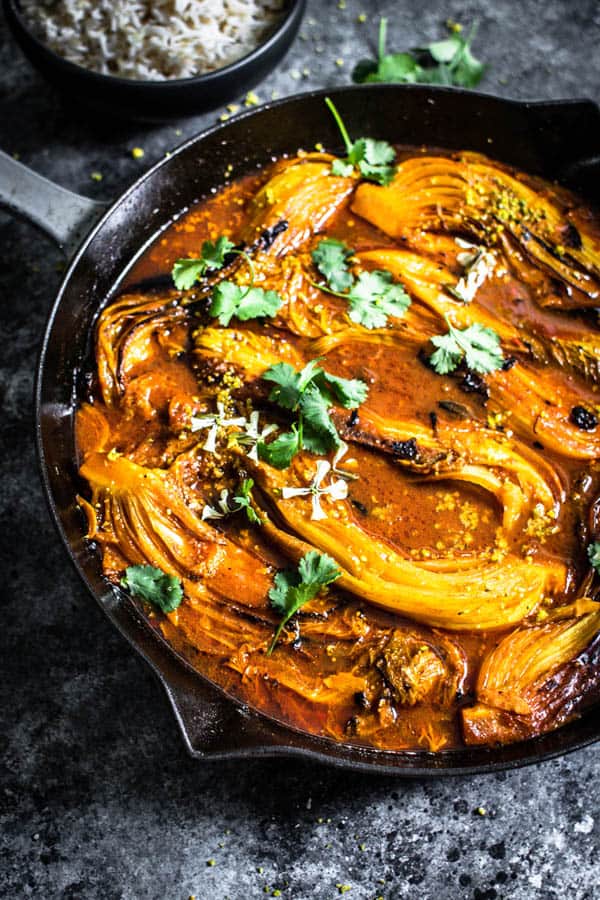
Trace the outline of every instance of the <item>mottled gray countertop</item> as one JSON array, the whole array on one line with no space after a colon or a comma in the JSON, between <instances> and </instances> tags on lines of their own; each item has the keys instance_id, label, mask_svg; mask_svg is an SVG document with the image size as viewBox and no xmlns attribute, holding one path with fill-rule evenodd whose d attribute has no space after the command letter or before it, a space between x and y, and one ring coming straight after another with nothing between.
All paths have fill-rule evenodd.
<instances>
[{"instance_id":1,"label":"mottled gray countertop","mask_svg":"<svg viewBox=\"0 0 600 900\"><path fill-rule=\"evenodd\" d=\"M207 765L192 761L186 755L166 701L149 671L105 620L74 574L48 517L37 474L32 435L32 375L43 323L61 277L63 262L56 248L29 228L0 216L0 301L2 336L0 361L2 476L2 621L0 642L1 676L0 896L16 900L21 897L120 900L172 900L265 897L332 900L348 885L348 898L517 898L593 898L600 878L600 822L597 815L598 749L591 748L539 766L493 776L405 782L357 775L284 760ZM481 88L507 96L553 98L600 95L600 8L596 0L496 0L492 2L373 2L310 0L301 35L283 63L257 91L262 100L316 86L347 84L352 63L374 46L378 14L390 16L390 47L405 48L441 35L447 16L465 23L481 18L477 46L491 67ZM143 170L179 142L217 119L222 110L162 127L80 122L23 60L0 17L0 146L64 185L101 199L113 199ZM142 161L131 158L134 145L145 149ZM369 14L365 24L356 21L360 12Z\"/></svg>"}]
</instances>

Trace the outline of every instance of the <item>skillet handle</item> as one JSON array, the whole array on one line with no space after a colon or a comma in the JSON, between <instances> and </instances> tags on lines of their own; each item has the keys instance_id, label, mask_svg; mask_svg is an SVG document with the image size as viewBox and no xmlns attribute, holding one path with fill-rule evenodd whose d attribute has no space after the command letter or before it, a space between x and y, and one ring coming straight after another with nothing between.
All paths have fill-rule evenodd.
<instances>
[{"instance_id":1,"label":"skillet handle","mask_svg":"<svg viewBox=\"0 0 600 900\"><path fill-rule=\"evenodd\" d=\"M76 194L50 181L17 161L0 150L0 207L5 207L12 213L23 218L41 229L58 244L67 256L71 256L87 233L107 209L107 205Z\"/></svg>"},{"instance_id":2,"label":"skillet handle","mask_svg":"<svg viewBox=\"0 0 600 900\"><path fill-rule=\"evenodd\" d=\"M166 680L163 672L154 670L166 693L173 710L188 753L194 758L208 760L232 759L253 756L273 756L294 751L298 743L294 734L248 710L224 696L219 690L182 669L173 667Z\"/></svg>"}]
</instances>

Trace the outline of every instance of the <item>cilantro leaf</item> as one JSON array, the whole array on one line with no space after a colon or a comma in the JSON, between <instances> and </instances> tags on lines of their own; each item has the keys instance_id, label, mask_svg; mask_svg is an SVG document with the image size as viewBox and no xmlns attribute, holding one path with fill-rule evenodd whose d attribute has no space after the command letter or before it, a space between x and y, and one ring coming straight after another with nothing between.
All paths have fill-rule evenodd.
<instances>
[{"instance_id":1,"label":"cilantro leaf","mask_svg":"<svg viewBox=\"0 0 600 900\"><path fill-rule=\"evenodd\" d=\"M316 384L312 384L303 393L300 402L300 408L304 419L316 434L328 451L340 445L340 440L336 429L329 414L329 409L331 405L331 397L323 393ZM304 435L303 446L306 446L307 439L311 440L310 436Z\"/></svg>"},{"instance_id":2,"label":"cilantro leaf","mask_svg":"<svg viewBox=\"0 0 600 900\"><path fill-rule=\"evenodd\" d=\"M265 291L261 288L255 287L242 287L230 281L225 280L216 285L212 294L212 300L209 312L212 316L217 317L221 325L228 326L233 316L242 321L265 316L274 317L282 304L282 299L275 291Z\"/></svg>"},{"instance_id":3,"label":"cilantro leaf","mask_svg":"<svg viewBox=\"0 0 600 900\"><path fill-rule=\"evenodd\" d=\"M326 585L337 579L341 574L336 565L334 560L326 554L320 554L315 551L309 551L300 561L298 565L298 572L303 583Z\"/></svg>"},{"instance_id":4,"label":"cilantro leaf","mask_svg":"<svg viewBox=\"0 0 600 900\"><path fill-rule=\"evenodd\" d=\"M176 260L172 270L172 276L175 286L179 290L190 290L203 272L203 268L201 260L192 258L183 258Z\"/></svg>"},{"instance_id":5,"label":"cilantro leaf","mask_svg":"<svg viewBox=\"0 0 600 900\"><path fill-rule=\"evenodd\" d=\"M218 237L215 242L207 241L203 243L201 255L201 259L206 269L211 269L218 270L223 267L225 260L225 256L233 250L236 246L224 235Z\"/></svg>"},{"instance_id":6,"label":"cilantro leaf","mask_svg":"<svg viewBox=\"0 0 600 900\"><path fill-rule=\"evenodd\" d=\"M317 384L322 387L328 387L343 408L352 409L358 406L366 400L368 393L368 386L364 381L357 379L347 379L333 375L322 370L321 373L317 373L316 380Z\"/></svg>"},{"instance_id":7,"label":"cilantro leaf","mask_svg":"<svg viewBox=\"0 0 600 900\"><path fill-rule=\"evenodd\" d=\"M430 43L425 49L430 55L434 61L440 64L440 69L444 70L449 80L445 83L466 87L475 87L483 76L486 67L472 54L471 45L477 31L477 23L475 23L466 39L461 37L460 33L455 33L443 40Z\"/></svg>"},{"instance_id":8,"label":"cilantro leaf","mask_svg":"<svg viewBox=\"0 0 600 900\"><path fill-rule=\"evenodd\" d=\"M298 408L301 396L316 375L323 372L318 365L320 358L312 360L298 372L290 365L286 363L277 363L267 369L263 374L263 379L272 382L278 385L271 392L269 396L270 400L287 409L293 410Z\"/></svg>"},{"instance_id":9,"label":"cilantro leaf","mask_svg":"<svg viewBox=\"0 0 600 900\"><path fill-rule=\"evenodd\" d=\"M278 435L276 439L268 443L264 442L259 442L257 448L259 457L267 462L275 468L280 469L288 468L294 456L300 451L301 447L302 436L296 424L293 424L290 432L284 432Z\"/></svg>"},{"instance_id":10,"label":"cilantro leaf","mask_svg":"<svg viewBox=\"0 0 600 900\"><path fill-rule=\"evenodd\" d=\"M234 501L237 505L236 511L244 509L248 519L252 524L262 524L262 520L258 515L251 504L251 491L254 485L253 479L244 479L240 486L238 495L234 496Z\"/></svg>"},{"instance_id":11,"label":"cilantro leaf","mask_svg":"<svg viewBox=\"0 0 600 900\"><path fill-rule=\"evenodd\" d=\"M350 177L354 170L354 166L350 163L338 158L333 161L331 165L331 173L336 176L343 177Z\"/></svg>"},{"instance_id":12,"label":"cilantro leaf","mask_svg":"<svg viewBox=\"0 0 600 900\"><path fill-rule=\"evenodd\" d=\"M346 246L343 242L332 239L323 239L311 253L312 259L319 271L325 277L331 289L337 291L343 291L350 287L353 281L352 274L348 271L347 260L352 257L354 251Z\"/></svg>"},{"instance_id":13,"label":"cilantro leaf","mask_svg":"<svg viewBox=\"0 0 600 900\"><path fill-rule=\"evenodd\" d=\"M385 327L388 316L401 317L406 311L411 302L410 298L402 286L392 281L392 275L385 271L374 270L370 272L362 272L348 294L349 306L349 318L369 329Z\"/></svg>"},{"instance_id":14,"label":"cilantro leaf","mask_svg":"<svg viewBox=\"0 0 600 900\"><path fill-rule=\"evenodd\" d=\"M270 290L266 291L259 287L250 287L243 295L240 301L236 314L237 318L243 321L266 316L267 317L273 318L282 305L283 301L277 292Z\"/></svg>"},{"instance_id":15,"label":"cilantro leaf","mask_svg":"<svg viewBox=\"0 0 600 900\"><path fill-rule=\"evenodd\" d=\"M451 333L443 336L437 336L431 339L432 343L438 348L431 356L429 360L435 371L439 374L447 374L455 370L460 364L462 357L462 352Z\"/></svg>"},{"instance_id":16,"label":"cilantro leaf","mask_svg":"<svg viewBox=\"0 0 600 900\"><path fill-rule=\"evenodd\" d=\"M333 449L339 447L339 438L336 431L335 440L328 430L326 431L317 430L309 424L303 422L302 431L302 448L314 454L322 456L326 455Z\"/></svg>"},{"instance_id":17,"label":"cilantro leaf","mask_svg":"<svg viewBox=\"0 0 600 900\"><path fill-rule=\"evenodd\" d=\"M396 172L394 163L395 158L395 152L392 146L386 142L367 138L362 138L354 143L353 148L348 158L357 166L364 177L381 185L388 185Z\"/></svg>"},{"instance_id":18,"label":"cilantro leaf","mask_svg":"<svg viewBox=\"0 0 600 900\"><path fill-rule=\"evenodd\" d=\"M600 572L600 542L593 542L588 545L587 552L588 557L591 565L597 572Z\"/></svg>"},{"instance_id":19,"label":"cilantro leaf","mask_svg":"<svg viewBox=\"0 0 600 900\"><path fill-rule=\"evenodd\" d=\"M457 30L447 38L430 43L413 51L390 54L386 53L387 18L380 19L378 60L361 60L354 68L352 78L357 83L418 83L452 85L473 88L480 82L486 68L473 54L471 48L477 29L476 22L465 39Z\"/></svg>"},{"instance_id":20,"label":"cilantro leaf","mask_svg":"<svg viewBox=\"0 0 600 900\"><path fill-rule=\"evenodd\" d=\"M379 60L379 64L374 63L373 68L364 80L369 83L385 82L398 83L414 83L419 81L424 71L412 54L403 52L385 55ZM353 73L353 80L361 83L360 73L356 67Z\"/></svg>"},{"instance_id":21,"label":"cilantro leaf","mask_svg":"<svg viewBox=\"0 0 600 900\"><path fill-rule=\"evenodd\" d=\"M171 612L179 606L183 598L183 591L181 581L175 576L167 574L160 569L149 565L134 565L126 568L124 577L120 584L134 595L140 597L165 613Z\"/></svg>"},{"instance_id":22,"label":"cilantro leaf","mask_svg":"<svg viewBox=\"0 0 600 900\"><path fill-rule=\"evenodd\" d=\"M175 286L180 290L189 290L197 280L209 270L218 270L223 267L226 255L234 249L235 245L225 236L220 236L215 242L205 241L202 246L200 258L186 258L178 259L173 266L172 275Z\"/></svg>"},{"instance_id":23,"label":"cilantro leaf","mask_svg":"<svg viewBox=\"0 0 600 900\"><path fill-rule=\"evenodd\" d=\"M391 272L377 270L361 272L356 281L347 268L346 261L354 252L338 241L323 240L311 254L319 270L327 279L329 287L321 283L310 282L321 290L349 301L349 316L351 320L370 329L386 326L388 316L402 317L412 301L401 284L393 282ZM383 165L388 155L384 147L379 157L374 150L372 159L381 159ZM348 292L343 292L347 286Z\"/></svg>"},{"instance_id":24,"label":"cilantro leaf","mask_svg":"<svg viewBox=\"0 0 600 900\"><path fill-rule=\"evenodd\" d=\"M281 620L276 630L268 650L269 656L272 652L284 626L298 611L303 605L316 597L322 588L331 583L341 576L341 572L332 558L325 554L319 554L316 550L311 550L299 561L297 569L293 570L280 571L275 575L273 588L269 591L269 599L274 610L282 616Z\"/></svg>"},{"instance_id":25,"label":"cilantro leaf","mask_svg":"<svg viewBox=\"0 0 600 900\"><path fill-rule=\"evenodd\" d=\"M371 138L360 138L356 141L352 141L337 109L329 97L325 97L325 102L332 114L342 137L345 147L347 156L343 159L334 161L332 165L332 173L338 175L344 174L348 176L355 170L367 180L373 181L381 185L389 184L396 172L395 159L395 152L392 146L384 141L377 141Z\"/></svg>"},{"instance_id":26,"label":"cilantro leaf","mask_svg":"<svg viewBox=\"0 0 600 900\"><path fill-rule=\"evenodd\" d=\"M448 321L449 332L445 335L431 337L431 343L437 348L430 358L430 363L438 374L446 374L455 370L464 358L466 366L473 371L485 374L496 371L502 367L504 359L500 344L500 338L494 330L478 323L473 324L464 329L455 329Z\"/></svg>"},{"instance_id":27,"label":"cilantro leaf","mask_svg":"<svg viewBox=\"0 0 600 900\"><path fill-rule=\"evenodd\" d=\"M297 407L301 391L299 386L300 382L300 375L289 363L277 363L268 368L263 374L262 378L267 381L272 382L277 386L270 391L269 400L286 409L293 410Z\"/></svg>"},{"instance_id":28,"label":"cilantro leaf","mask_svg":"<svg viewBox=\"0 0 600 900\"><path fill-rule=\"evenodd\" d=\"M288 591L292 588L297 587L298 579L296 573L288 571L278 571L274 577L274 586L269 591L269 596L273 609L282 615L286 615L288 608Z\"/></svg>"}]
</instances>

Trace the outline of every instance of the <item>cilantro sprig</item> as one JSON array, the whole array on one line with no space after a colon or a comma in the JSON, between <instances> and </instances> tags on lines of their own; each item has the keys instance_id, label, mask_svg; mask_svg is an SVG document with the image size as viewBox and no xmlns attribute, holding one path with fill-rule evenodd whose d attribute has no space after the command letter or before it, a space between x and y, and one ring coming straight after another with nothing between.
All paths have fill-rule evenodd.
<instances>
[{"instance_id":1,"label":"cilantro sprig","mask_svg":"<svg viewBox=\"0 0 600 900\"><path fill-rule=\"evenodd\" d=\"M344 291L353 285L353 278L348 268L348 262L353 255L354 251L342 242L331 238L321 240L311 254L312 259L321 274L325 277L330 288L336 291Z\"/></svg>"},{"instance_id":2,"label":"cilantro sprig","mask_svg":"<svg viewBox=\"0 0 600 900\"><path fill-rule=\"evenodd\" d=\"M272 290L266 291L261 288L252 286L242 287L233 282L225 280L219 283L213 290L210 314L218 319L221 325L228 326L233 316L242 321L262 317L268 317L273 318L282 305L282 300L278 293Z\"/></svg>"},{"instance_id":3,"label":"cilantro sprig","mask_svg":"<svg viewBox=\"0 0 600 900\"><path fill-rule=\"evenodd\" d=\"M218 271L223 267L227 255L235 250L235 245L225 236L219 236L215 242L205 241L202 246L200 258L180 258L175 262L172 272L173 281L178 290L190 290L194 284L210 270Z\"/></svg>"},{"instance_id":4,"label":"cilantro sprig","mask_svg":"<svg viewBox=\"0 0 600 900\"><path fill-rule=\"evenodd\" d=\"M256 512L252 505L251 491L254 486L254 480L249 478L243 480L238 488L239 493L230 500L230 491L227 489L222 490L215 506L208 504L204 506L201 516L203 520L212 519L222 519L241 511L245 511L248 521L252 524L262 525L262 521Z\"/></svg>"},{"instance_id":5,"label":"cilantro sprig","mask_svg":"<svg viewBox=\"0 0 600 900\"><path fill-rule=\"evenodd\" d=\"M473 54L471 48L477 29L477 22L473 24L466 38L462 36L460 26L452 26L451 33L447 38L429 43L424 47L405 52L393 53L386 53L387 19L383 17L380 21L377 60L361 60L355 67L352 74L353 80L357 83L417 83L451 85L473 88L479 84L486 68Z\"/></svg>"},{"instance_id":6,"label":"cilantro sprig","mask_svg":"<svg viewBox=\"0 0 600 900\"><path fill-rule=\"evenodd\" d=\"M447 374L454 371L464 361L468 368L478 373L485 374L499 370L504 363L504 359L498 334L491 328L475 323L464 329L454 328L446 318L449 330L447 334L431 337L431 343L437 348L431 356L429 362L438 374Z\"/></svg>"},{"instance_id":7,"label":"cilantro sprig","mask_svg":"<svg viewBox=\"0 0 600 900\"><path fill-rule=\"evenodd\" d=\"M322 456L340 445L340 437L328 411L336 403L347 409L354 409L364 402L368 393L368 386L360 379L345 379L327 372L319 366L320 358L311 361L299 372L287 363L277 363L265 371L261 378L275 385L269 395L269 400L286 410L297 413L297 417L289 432L284 432L270 443L260 442L258 446L259 456L277 469L287 468L296 454L303 448Z\"/></svg>"},{"instance_id":8,"label":"cilantro sprig","mask_svg":"<svg viewBox=\"0 0 600 900\"><path fill-rule=\"evenodd\" d=\"M332 165L332 174L347 177L356 171L365 179L381 185L388 185L396 173L394 148L387 142L362 137L353 142L336 107L329 97L325 97L325 102L332 114L342 137L347 154L345 158L335 160Z\"/></svg>"},{"instance_id":9,"label":"cilantro sprig","mask_svg":"<svg viewBox=\"0 0 600 900\"><path fill-rule=\"evenodd\" d=\"M280 614L282 618L274 634L267 653L269 657L276 645L282 631L286 624L298 611L305 604L316 597L322 588L339 578L342 573L337 567L335 561L326 554L319 554L316 550L311 550L300 560L296 570L286 570L278 572L274 579L274 586L269 592L269 596L273 609Z\"/></svg>"},{"instance_id":10,"label":"cilantro sprig","mask_svg":"<svg viewBox=\"0 0 600 900\"><path fill-rule=\"evenodd\" d=\"M150 565L134 565L126 568L124 577L121 581L121 586L129 590L131 594L140 597L164 613L168 613L177 609L183 598L183 590L181 582L176 576L170 575L158 568Z\"/></svg>"},{"instance_id":11,"label":"cilantro sprig","mask_svg":"<svg viewBox=\"0 0 600 900\"><path fill-rule=\"evenodd\" d=\"M229 280L223 280L213 287L211 305L209 311L210 315L217 318L221 325L228 326L233 316L242 321L262 317L274 317L281 306L283 301L277 292L254 287L255 273L251 259L245 251L237 249L233 243L225 236L220 236L215 242L205 241L202 246L200 257L178 259L173 266L172 275L175 286L180 290L190 290L195 283L209 272L218 271L225 265L227 255L237 255L243 258L250 271L250 284L243 286Z\"/></svg>"},{"instance_id":12,"label":"cilantro sprig","mask_svg":"<svg viewBox=\"0 0 600 900\"><path fill-rule=\"evenodd\" d=\"M324 239L312 252L312 258L320 273L324 275L328 285L312 282L318 288L348 301L349 310L348 314L351 320L369 329L384 327L387 323L387 316L402 317L411 303L411 299L402 286L393 282L391 273L382 270L364 271L355 279L348 269L348 261L355 252L342 242L331 239Z\"/></svg>"},{"instance_id":13,"label":"cilantro sprig","mask_svg":"<svg viewBox=\"0 0 600 900\"><path fill-rule=\"evenodd\" d=\"M236 505L236 510L245 510L248 521L253 524L262 524L262 520L256 512L251 503L251 493L254 483L253 479L248 478L243 480L240 486L238 494L234 496L233 500Z\"/></svg>"}]
</instances>

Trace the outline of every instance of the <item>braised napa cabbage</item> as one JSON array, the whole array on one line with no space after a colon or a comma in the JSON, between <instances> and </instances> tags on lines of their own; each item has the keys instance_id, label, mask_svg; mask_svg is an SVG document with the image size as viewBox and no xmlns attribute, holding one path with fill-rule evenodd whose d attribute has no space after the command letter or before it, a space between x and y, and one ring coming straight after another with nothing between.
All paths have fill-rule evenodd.
<instances>
[{"instance_id":1,"label":"braised napa cabbage","mask_svg":"<svg viewBox=\"0 0 600 900\"><path fill-rule=\"evenodd\" d=\"M292 726L332 739L384 749L441 750L525 739L558 727L586 709L600 693L600 513L600 332L595 311L600 305L600 221L568 192L473 153L401 152L395 174L385 186L362 180L363 170L319 151L281 159L200 203L162 235L97 319L94 366L76 424L87 539L101 554L104 574L186 661L240 700ZM168 579L177 599L162 607L143 579ZM178 259L189 277L165 289L165 277Z\"/></svg>"}]
</instances>

